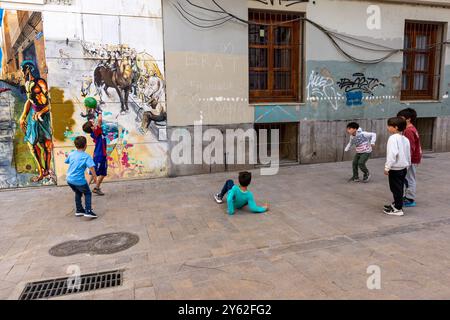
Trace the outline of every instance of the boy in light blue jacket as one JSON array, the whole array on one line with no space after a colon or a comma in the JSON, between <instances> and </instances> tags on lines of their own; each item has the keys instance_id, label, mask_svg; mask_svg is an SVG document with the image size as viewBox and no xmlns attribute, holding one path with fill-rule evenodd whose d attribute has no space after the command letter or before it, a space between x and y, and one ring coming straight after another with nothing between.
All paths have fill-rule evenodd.
<instances>
[{"instance_id":1,"label":"boy in light blue jacket","mask_svg":"<svg viewBox=\"0 0 450 320\"><path fill-rule=\"evenodd\" d=\"M258 207L254 199L253 193L248 190L248 186L250 185L252 177L250 172L240 172L239 175L239 186L234 184L233 180L228 180L225 184L221 192L214 196L216 202L220 204L223 203L223 197L228 193L227 199L228 213L230 215L234 215L236 209L240 209L248 205L250 211L254 213L263 213L269 211L269 205L259 206Z\"/></svg>"}]
</instances>

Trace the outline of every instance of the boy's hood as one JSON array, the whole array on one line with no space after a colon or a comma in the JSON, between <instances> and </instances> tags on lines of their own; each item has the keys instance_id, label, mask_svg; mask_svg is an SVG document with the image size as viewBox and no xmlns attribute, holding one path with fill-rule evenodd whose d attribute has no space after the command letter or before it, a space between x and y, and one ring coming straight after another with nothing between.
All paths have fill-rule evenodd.
<instances>
[{"instance_id":1,"label":"boy's hood","mask_svg":"<svg viewBox=\"0 0 450 320\"><path fill-rule=\"evenodd\" d=\"M354 135L355 136L359 134L362 134L363 130L362 128L359 128Z\"/></svg>"}]
</instances>

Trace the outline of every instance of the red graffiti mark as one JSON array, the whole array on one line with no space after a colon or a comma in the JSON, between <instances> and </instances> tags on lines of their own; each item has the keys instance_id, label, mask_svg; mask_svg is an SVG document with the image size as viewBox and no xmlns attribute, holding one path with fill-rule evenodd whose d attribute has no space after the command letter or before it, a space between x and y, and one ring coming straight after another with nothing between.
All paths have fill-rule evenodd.
<instances>
[{"instance_id":1,"label":"red graffiti mark","mask_svg":"<svg viewBox=\"0 0 450 320\"><path fill-rule=\"evenodd\" d=\"M131 166L129 162L129 160L128 153L124 152L123 151L122 160L121 158L122 165L126 167L126 168L130 168Z\"/></svg>"}]
</instances>

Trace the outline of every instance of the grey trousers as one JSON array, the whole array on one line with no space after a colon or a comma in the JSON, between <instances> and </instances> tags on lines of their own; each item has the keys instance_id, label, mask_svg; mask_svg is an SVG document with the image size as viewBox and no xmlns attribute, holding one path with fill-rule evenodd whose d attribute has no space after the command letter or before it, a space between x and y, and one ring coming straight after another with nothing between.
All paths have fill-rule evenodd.
<instances>
[{"instance_id":1,"label":"grey trousers","mask_svg":"<svg viewBox=\"0 0 450 320\"><path fill-rule=\"evenodd\" d=\"M413 164L408 168L405 183L405 197L411 200L415 200L416 198L416 180L417 164Z\"/></svg>"}]
</instances>

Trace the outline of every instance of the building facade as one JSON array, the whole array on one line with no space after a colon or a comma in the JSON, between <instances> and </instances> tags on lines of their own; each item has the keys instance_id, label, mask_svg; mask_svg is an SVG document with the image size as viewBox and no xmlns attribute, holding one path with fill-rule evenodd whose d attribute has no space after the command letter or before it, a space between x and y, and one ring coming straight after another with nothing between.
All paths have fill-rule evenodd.
<instances>
[{"instance_id":1,"label":"building facade","mask_svg":"<svg viewBox=\"0 0 450 320\"><path fill-rule=\"evenodd\" d=\"M101 101L108 144L109 180L138 179L206 173L238 169L254 165L237 166L228 161L226 148L220 163L175 163L171 156L179 141L171 139L179 128L194 132L194 123L201 122L203 130L213 128L225 133L227 129L278 129L280 134L279 150L282 163L301 164L348 160L352 156L343 152L347 139L345 128L348 121L357 120L363 129L377 132L379 137L373 156L384 156L387 141L386 120L407 106L416 109L420 118L417 124L422 135L424 149L437 152L450 151L450 61L449 40L450 2L445 0L385 1L327 0L304 1L290 0L120 0L97 1L81 0L62 1L26 0L20 1L0 1L1 13L0 134L0 188L65 184L65 158L73 149L73 138L83 133L81 127L87 119L83 99L90 95ZM43 79L48 86L50 123L44 123L23 111L29 96L24 88L35 79ZM28 61L35 66L35 77L24 76L21 65ZM27 127L38 127L39 139L31 138ZM201 141L205 148L211 141Z\"/></svg>"},{"instance_id":2,"label":"building facade","mask_svg":"<svg viewBox=\"0 0 450 320\"><path fill-rule=\"evenodd\" d=\"M168 120L169 128L192 125L202 114L204 127L215 126L224 130L229 127L280 129L280 161L290 163L313 163L349 160L353 156L343 152L347 139L345 128L349 120L357 120L363 129L377 132L379 137L373 156L384 156L387 142L386 120L405 107L415 108L420 118L418 122L425 150L449 151L448 136L449 115L450 55L448 48L448 23L450 19L450 1L357 1L335 0L300 1L220 1L221 10L211 0L194 2L204 8L196 7L186 1L179 1L177 8L170 2L164 2L164 26L167 79ZM173 170L175 175L225 170L223 165L211 168L204 165L195 169L191 166L178 166ZM243 20L221 24L222 9Z\"/></svg>"}]
</instances>

